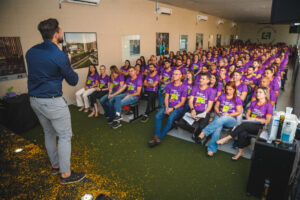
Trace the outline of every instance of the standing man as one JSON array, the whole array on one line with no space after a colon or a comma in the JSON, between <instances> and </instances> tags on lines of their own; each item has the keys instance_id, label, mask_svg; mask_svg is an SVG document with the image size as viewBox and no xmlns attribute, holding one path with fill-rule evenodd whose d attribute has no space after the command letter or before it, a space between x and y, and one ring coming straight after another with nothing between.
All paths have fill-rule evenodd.
<instances>
[{"instance_id":1,"label":"standing man","mask_svg":"<svg viewBox=\"0 0 300 200\"><path fill-rule=\"evenodd\" d=\"M50 161L52 166L52 170L51 174L55 175L60 173L61 184L68 184L80 181L86 176L85 173L79 173L71 172L70 168L71 146L71 140L72 134L70 113L66 101L62 96L62 81L65 79L68 84L74 86L78 83L78 75L72 69L70 63L71 57L58 48L58 44L63 42L63 34L61 29L57 20L50 18L39 23L38 28L44 41L43 43L34 46L26 52L26 57L28 69L28 91L30 98L30 104L39 119L41 125L42 125L45 136L45 144ZM58 147L56 148L57 144L56 137L58 137Z\"/></svg>"}]
</instances>

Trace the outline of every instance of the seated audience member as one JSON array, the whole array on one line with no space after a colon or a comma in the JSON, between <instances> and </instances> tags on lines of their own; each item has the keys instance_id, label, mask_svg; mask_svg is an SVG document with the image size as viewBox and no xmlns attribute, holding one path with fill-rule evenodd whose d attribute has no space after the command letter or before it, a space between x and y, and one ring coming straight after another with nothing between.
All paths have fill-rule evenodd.
<instances>
[{"instance_id":1,"label":"seated audience member","mask_svg":"<svg viewBox=\"0 0 300 200\"><path fill-rule=\"evenodd\" d=\"M175 66L174 70L180 70L182 74L182 80L184 80L186 75L186 72L182 64L182 61L179 59L177 59L176 64L176 68Z\"/></svg>"},{"instance_id":2,"label":"seated audience member","mask_svg":"<svg viewBox=\"0 0 300 200\"><path fill-rule=\"evenodd\" d=\"M99 71L100 69L99 87L97 87L95 92L93 92L90 96L91 106L93 109L93 110L88 116L89 118L94 116L97 117L98 117L98 112L97 99L101 98L105 95L108 94L108 83L110 79L108 75L106 73L106 67L103 65L101 65Z\"/></svg>"},{"instance_id":3,"label":"seated audience member","mask_svg":"<svg viewBox=\"0 0 300 200\"><path fill-rule=\"evenodd\" d=\"M248 86L251 86L249 87L254 88L257 81L256 77L253 75L254 71L254 67L250 66L249 68L248 66L248 69L245 75L243 75L241 80Z\"/></svg>"},{"instance_id":4,"label":"seated audience member","mask_svg":"<svg viewBox=\"0 0 300 200\"><path fill-rule=\"evenodd\" d=\"M149 66L149 70L150 74L147 75L144 81L145 91L145 95L147 99L147 106L146 111L141 120L143 122L147 122L149 117L150 111L153 104L154 103L155 105L155 99L157 95L159 80L160 82L160 77L157 72L154 64L150 64Z\"/></svg>"},{"instance_id":5,"label":"seated audience member","mask_svg":"<svg viewBox=\"0 0 300 200\"><path fill-rule=\"evenodd\" d=\"M229 127L227 128L234 127L237 123L237 117L242 113L242 109L243 103L239 96L237 94L235 84L232 80L226 84L225 89L225 93L221 94L218 98L215 104L214 109L216 114L214 120L202 130L201 134L196 138L204 144L206 137L212 134L212 137L208 146L208 156L213 156L217 151L218 146L216 142L218 139L219 141L220 133L223 127Z\"/></svg>"},{"instance_id":6,"label":"seated audience member","mask_svg":"<svg viewBox=\"0 0 300 200\"><path fill-rule=\"evenodd\" d=\"M124 84L124 77L119 70L115 65L114 65L110 67L110 77L108 85L109 90L108 94L104 95L101 99L100 97L100 103L102 106L105 112L105 115L108 119L108 124L112 124L113 120L113 116L109 116L109 114L115 112L112 110L111 112L110 109L114 103L116 95L116 93Z\"/></svg>"},{"instance_id":7,"label":"seated audience member","mask_svg":"<svg viewBox=\"0 0 300 200\"><path fill-rule=\"evenodd\" d=\"M209 85L210 80L210 76L208 73L204 73L201 77L198 85L195 85L192 90L188 103L189 104L190 112L192 117L196 118L195 124L196 123L197 124L196 128L193 133L192 138L197 143L198 136L201 132L204 127L208 124L209 120L209 114L213 105L213 103L215 99L215 94L217 93L213 92L213 90ZM205 113L205 117L201 118L195 116L197 115L204 112ZM189 125L183 121L183 118L179 123L186 125L187 126Z\"/></svg>"},{"instance_id":8,"label":"seated audience member","mask_svg":"<svg viewBox=\"0 0 300 200\"><path fill-rule=\"evenodd\" d=\"M124 85L117 90L114 95L116 95L115 97L115 101L109 106L111 106L109 110L111 113L109 114L110 118L114 121L112 125L112 128L116 129L120 127L121 125L120 120L122 120L121 110L123 105L124 106L129 105L135 103L139 100L141 91L143 84L142 79L137 76L136 72L135 67L129 67L128 72L129 76ZM121 93L126 89L127 87L127 91L125 93ZM112 112L115 107L115 112L116 113Z\"/></svg>"},{"instance_id":9,"label":"seated audience member","mask_svg":"<svg viewBox=\"0 0 300 200\"><path fill-rule=\"evenodd\" d=\"M187 97L187 99L184 106L184 113L188 111L189 110L188 101L189 100L192 89L194 87L195 83L195 77L192 69L189 69L186 74L186 78L183 82L183 83L187 88L188 92Z\"/></svg>"},{"instance_id":10,"label":"seated audience member","mask_svg":"<svg viewBox=\"0 0 300 200\"><path fill-rule=\"evenodd\" d=\"M246 114L246 119L254 122L244 122L237 127L236 128L232 133L226 137L222 139L217 141L217 144L223 144L230 140L231 139L237 136L238 138L237 142L238 146L238 153L233 157L231 158L234 160L238 160L242 155L243 157L243 150L248 144L249 146L249 141L248 134L253 134L257 135L260 129L262 129L264 125L270 123L271 117L273 113L273 108L272 104L268 101L269 94L269 90L267 88L263 87L259 87L257 90L257 100L252 102Z\"/></svg>"},{"instance_id":11,"label":"seated audience member","mask_svg":"<svg viewBox=\"0 0 300 200\"><path fill-rule=\"evenodd\" d=\"M230 65L227 71L227 75L231 80L232 78L234 70L235 72L236 66L235 65Z\"/></svg>"},{"instance_id":12,"label":"seated audience member","mask_svg":"<svg viewBox=\"0 0 300 200\"><path fill-rule=\"evenodd\" d=\"M164 64L164 69L162 71L160 75L160 84L158 94L158 106L161 107L163 103L163 96L165 88L172 80L173 71L174 71L171 67L170 63L167 59Z\"/></svg>"},{"instance_id":13,"label":"seated audience member","mask_svg":"<svg viewBox=\"0 0 300 200\"><path fill-rule=\"evenodd\" d=\"M242 72L240 71L235 71L233 74L233 80L235 83L237 94L243 102L245 101L248 91L247 85L241 81L242 76Z\"/></svg>"},{"instance_id":14,"label":"seated audience member","mask_svg":"<svg viewBox=\"0 0 300 200\"><path fill-rule=\"evenodd\" d=\"M143 79L143 75L141 71L141 65L140 64L136 64L135 67L136 71L136 75L137 75L139 79Z\"/></svg>"},{"instance_id":15,"label":"seated audience member","mask_svg":"<svg viewBox=\"0 0 300 200\"><path fill-rule=\"evenodd\" d=\"M209 85L212 89L213 95L215 97L215 101L217 99L218 95L218 91L221 91L222 89L222 87L218 85L217 78L218 80L218 76L216 74L212 74L211 76L210 74L210 80Z\"/></svg>"},{"instance_id":16,"label":"seated audience member","mask_svg":"<svg viewBox=\"0 0 300 200\"><path fill-rule=\"evenodd\" d=\"M128 76L128 70L131 65L129 60L126 60L125 63L125 65L120 68L120 70L123 76L126 77Z\"/></svg>"},{"instance_id":17,"label":"seated audience member","mask_svg":"<svg viewBox=\"0 0 300 200\"><path fill-rule=\"evenodd\" d=\"M80 107L79 111L89 112L88 111L90 106L90 102L89 101L88 96L94 92L98 86L99 80L99 75L95 66L94 65L90 65L86 81L85 82L84 88L82 88L76 92L76 98L77 106Z\"/></svg>"},{"instance_id":18,"label":"seated audience member","mask_svg":"<svg viewBox=\"0 0 300 200\"><path fill-rule=\"evenodd\" d=\"M255 60L254 59L253 64L254 69L253 74L256 78L257 80L261 78L263 76L265 68L262 66L261 61L262 60Z\"/></svg>"},{"instance_id":19,"label":"seated audience member","mask_svg":"<svg viewBox=\"0 0 300 200\"><path fill-rule=\"evenodd\" d=\"M153 147L159 144L164 137L171 128L174 121L178 118L183 115L184 104L186 100L187 94L187 90L186 86L182 83L181 78L182 80L182 75L181 70L174 70L173 74L173 78L174 82L171 83L166 86L165 93L165 99L164 101L165 105L159 110L155 116L155 130L153 139L151 139L148 143L149 147ZM168 118L166 124L161 131L162 123L162 119L164 116L168 116Z\"/></svg>"},{"instance_id":20,"label":"seated audience member","mask_svg":"<svg viewBox=\"0 0 300 200\"><path fill-rule=\"evenodd\" d=\"M200 67L201 60L200 62L199 59L198 55L195 55L194 58L192 66L191 64L191 68L195 74L196 73L197 73Z\"/></svg>"},{"instance_id":21,"label":"seated audience member","mask_svg":"<svg viewBox=\"0 0 300 200\"><path fill-rule=\"evenodd\" d=\"M270 89L269 86L270 81L267 77L263 77L260 82L260 87L264 87L268 89L269 91L269 102L274 106L277 100L277 96L276 92ZM256 99L256 91L258 90L255 90L252 96L251 101L251 102L256 101L257 97Z\"/></svg>"},{"instance_id":22,"label":"seated audience member","mask_svg":"<svg viewBox=\"0 0 300 200\"><path fill-rule=\"evenodd\" d=\"M270 82L269 87L271 90L275 91L278 96L279 88L279 82L280 80L276 77L274 76L274 72L271 68L267 68L266 70L265 68L264 77L265 77L269 78Z\"/></svg>"}]
</instances>

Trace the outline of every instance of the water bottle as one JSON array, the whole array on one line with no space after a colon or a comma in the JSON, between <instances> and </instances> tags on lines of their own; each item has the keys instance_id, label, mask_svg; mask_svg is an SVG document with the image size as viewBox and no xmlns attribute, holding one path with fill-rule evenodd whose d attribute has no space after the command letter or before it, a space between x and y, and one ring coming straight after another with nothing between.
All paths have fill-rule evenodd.
<instances>
[{"instance_id":1,"label":"water bottle","mask_svg":"<svg viewBox=\"0 0 300 200\"><path fill-rule=\"evenodd\" d=\"M281 142L288 143L289 143L290 137L292 131L291 127L291 123L290 122L286 122L284 125L283 129L282 130L281 138Z\"/></svg>"}]
</instances>

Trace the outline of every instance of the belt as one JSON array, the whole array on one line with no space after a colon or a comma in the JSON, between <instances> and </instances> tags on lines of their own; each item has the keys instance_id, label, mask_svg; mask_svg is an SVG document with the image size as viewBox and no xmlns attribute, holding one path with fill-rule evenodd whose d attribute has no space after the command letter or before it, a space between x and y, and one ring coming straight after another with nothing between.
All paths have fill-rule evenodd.
<instances>
[{"instance_id":1,"label":"belt","mask_svg":"<svg viewBox=\"0 0 300 200\"><path fill-rule=\"evenodd\" d=\"M29 94L30 97L37 98L58 98L63 96L61 95L53 96L45 97L41 97L30 95Z\"/></svg>"}]
</instances>

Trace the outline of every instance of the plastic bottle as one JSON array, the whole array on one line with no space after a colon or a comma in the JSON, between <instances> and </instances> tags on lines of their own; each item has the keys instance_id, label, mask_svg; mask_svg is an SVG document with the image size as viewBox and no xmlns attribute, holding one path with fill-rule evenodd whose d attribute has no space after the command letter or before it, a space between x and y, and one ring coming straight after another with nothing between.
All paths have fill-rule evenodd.
<instances>
[{"instance_id":1,"label":"plastic bottle","mask_svg":"<svg viewBox=\"0 0 300 200\"><path fill-rule=\"evenodd\" d=\"M292 130L291 128L291 124L290 122L286 122L282 130L281 138L281 142L289 143L290 138Z\"/></svg>"}]
</instances>

